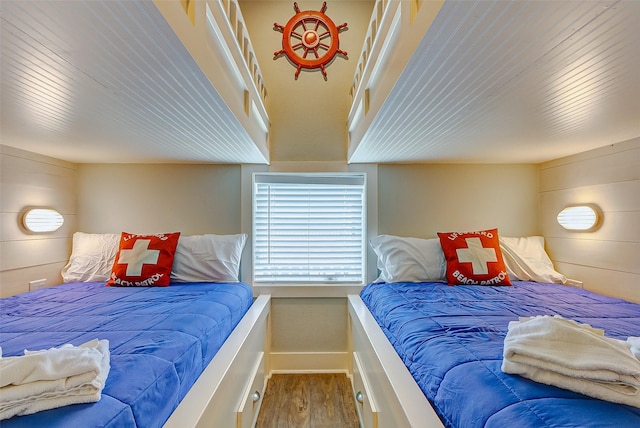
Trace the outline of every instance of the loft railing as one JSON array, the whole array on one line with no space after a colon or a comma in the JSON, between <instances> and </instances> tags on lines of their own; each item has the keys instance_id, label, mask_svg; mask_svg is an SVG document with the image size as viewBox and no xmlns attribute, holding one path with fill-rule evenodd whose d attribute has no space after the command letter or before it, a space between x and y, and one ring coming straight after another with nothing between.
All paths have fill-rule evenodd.
<instances>
[{"instance_id":1,"label":"loft railing","mask_svg":"<svg viewBox=\"0 0 640 428\"><path fill-rule=\"evenodd\" d=\"M266 100L267 92L259 65L258 64L242 15L240 8L236 0L215 0L213 1L208 1L208 7L210 12L210 3L217 3L223 12L227 20L228 28L235 37L235 48L243 59L244 65L249 72L256 89L264 103Z\"/></svg>"},{"instance_id":2,"label":"loft railing","mask_svg":"<svg viewBox=\"0 0 640 428\"><path fill-rule=\"evenodd\" d=\"M378 31L380 27L386 12L388 10L391 3L389 0L376 0L372 15L359 60L356 69L350 93L352 100L353 101L359 91L360 86L363 80L363 76L370 68L370 60L374 44L376 44L379 33Z\"/></svg>"},{"instance_id":3,"label":"loft railing","mask_svg":"<svg viewBox=\"0 0 640 428\"><path fill-rule=\"evenodd\" d=\"M350 90L350 94L352 102L348 118L349 143L352 144L354 134L360 133L357 128L361 128L370 107L370 90L375 84L379 73L383 69L392 49L395 44L399 30L401 17L401 0L376 0L363 45L358 61ZM350 146L350 152L354 149Z\"/></svg>"}]
</instances>

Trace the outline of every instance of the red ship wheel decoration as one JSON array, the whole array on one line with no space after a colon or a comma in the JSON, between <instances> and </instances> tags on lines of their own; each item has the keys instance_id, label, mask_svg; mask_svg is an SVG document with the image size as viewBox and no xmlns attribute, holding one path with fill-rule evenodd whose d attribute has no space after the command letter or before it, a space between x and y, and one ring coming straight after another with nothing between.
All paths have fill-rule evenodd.
<instances>
[{"instance_id":1,"label":"red ship wheel decoration","mask_svg":"<svg viewBox=\"0 0 640 428\"><path fill-rule=\"evenodd\" d=\"M324 13L326 9L326 2L324 2L320 11L307 10L301 12L296 1L293 9L297 12L284 26L274 23L274 29L283 32L282 43L283 49L274 53L274 59L283 54L297 67L295 78L297 79L302 68L309 69L320 69L326 81L327 76L325 66L332 61L336 54L347 56L347 52L339 49L339 32L347 27L347 23L338 26Z\"/></svg>"}]
</instances>

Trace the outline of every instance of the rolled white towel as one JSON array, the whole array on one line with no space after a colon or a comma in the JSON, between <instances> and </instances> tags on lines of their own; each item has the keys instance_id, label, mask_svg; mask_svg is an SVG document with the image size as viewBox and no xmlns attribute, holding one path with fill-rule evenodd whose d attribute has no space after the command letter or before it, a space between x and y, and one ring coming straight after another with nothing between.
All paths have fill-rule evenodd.
<instances>
[{"instance_id":1,"label":"rolled white towel","mask_svg":"<svg viewBox=\"0 0 640 428\"><path fill-rule=\"evenodd\" d=\"M535 381L567 389L600 399L640 407L640 361L633 356L626 342L604 336L600 330L559 317L539 316L523 321L511 322L504 344L503 373L517 374Z\"/></svg>"},{"instance_id":2,"label":"rolled white towel","mask_svg":"<svg viewBox=\"0 0 640 428\"><path fill-rule=\"evenodd\" d=\"M41 351L25 351L25 356L0 358L0 367L2 371L0 393L0 420L19 415L25 415L70 404L94 402L100 399L110 368L109 341L96 339L76 347L69 345Z\"/></svg>"},{"instance_id":3,"label":"rolled white towel","mask_svg":"<svg viewBox=\"0 0 640 428\"><path fill-rule=\"evenodd\" d=\"M36 381L57 380L87 373L100 371L103 352L98 347L99 343L96 339L79 346L65 345L58 348L51 348L47 350L33 351L25 350L25 356L7 357L0 359L0 368L3 374L0 380L0 387L30 383Z\"/></svg>"}]
</instances>

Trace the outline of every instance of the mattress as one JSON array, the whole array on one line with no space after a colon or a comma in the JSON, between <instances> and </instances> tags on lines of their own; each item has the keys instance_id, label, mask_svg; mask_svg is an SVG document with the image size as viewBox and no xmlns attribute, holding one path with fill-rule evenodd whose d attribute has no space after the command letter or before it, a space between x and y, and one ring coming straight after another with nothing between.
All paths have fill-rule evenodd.
<instances>
[{"instance_id":1,"label":"mattress","mask_svg":"<svg viewBox=\"0 0 640 428\"><path fill-rule=\"evenodd\" d=\"M509 322L523 316L558 315L604 329L607 336L623 340L630 336L640 336L640 305L567 286L516 281L513 286L448 286L442 283L405 283L371 284L362 289L361 297L445 425L464 428L483 427L640 427L640 409L595 399L566 390L534 382L519 376L506 374L501 371L503 344Z\"/></svg>"},{"instance_id":2,"label":"mattress","mask_svg":"<svg viewBox=\"0 0 640 428\"><path fill-rule=\"evenodd\" d=\"M78 345L93 339L108 339L112 366L99 402L88 404L77 404L1 421L2 428L45 426L49 427L92 426L119 427L157 427L162 426L219 349L253 302L251 287L242 283L191 283L177 284L166 287L105 287L104 283L68 283L0 300L0 344L4 356L22 355L24 350L46 349L68 343Z\"/></svg>"}]
</instances>

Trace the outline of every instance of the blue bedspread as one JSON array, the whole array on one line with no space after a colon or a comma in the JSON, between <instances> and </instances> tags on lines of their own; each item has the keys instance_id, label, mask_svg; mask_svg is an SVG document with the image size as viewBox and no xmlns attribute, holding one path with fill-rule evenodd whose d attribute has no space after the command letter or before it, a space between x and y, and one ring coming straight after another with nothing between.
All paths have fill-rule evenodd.
<instances>
[{"instance_id":1,"label":"blue bedspread","mask_svg":"<svg viewBox=\"0 0 640 428\"><path fill-rule=\"evenodd\" d=\"M516 281L513 287L467 286L450 286L440 283L412 283L370 284L362 290L361 297L446 426L463 428L484 427L640 427L640 409L590 398L580 394L534 382L516 375L504 374L501 370L503 344L509 322L521 316L550 315L556 314L604 329L607 336L619 339L640 335L640 305L567 286Z\"/></svg>"},{"instance_id":2,"label":"blue bedspread","mask_svg":"<svg viewBox=\"0 0 640 428\"><path fill-rule=\"evenodd\" d=\"M110 340L111 368L100 402L73 405L1 421L2 428L23 427L161 427L254 301L251 289L247 284L201 283L177 284L166 287L121 288L107 287L102 283L70 283L6 298L0 300L0 344L4 356L22 355L24 349L35 350L57 347L66 343L78 345L95 338Z\"/></svg>"}]
</instances>

